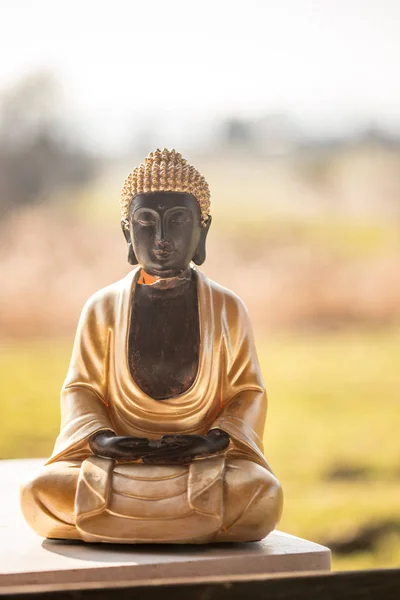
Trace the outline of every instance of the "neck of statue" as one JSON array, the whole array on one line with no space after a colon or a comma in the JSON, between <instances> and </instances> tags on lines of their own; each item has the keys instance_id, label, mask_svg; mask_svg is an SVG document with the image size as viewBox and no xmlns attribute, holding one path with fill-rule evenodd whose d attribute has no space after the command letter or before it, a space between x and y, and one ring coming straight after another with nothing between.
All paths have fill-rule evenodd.
<instances>
[{"instance_id":1,"label":"neck of statue","mask_svg":"<svg viewBox=\"0 0 400 600\"><path fill-rule=\"evenodd\" d=\"M187 269L178 275L171 277L167 277L165 278L148 274L142 267L137 282L140 285L156 290L157 289L162 290L175 289L187 285L190 281L192 277L192 271L193 269L189 266Z\"/></svg>"}]
</instances>

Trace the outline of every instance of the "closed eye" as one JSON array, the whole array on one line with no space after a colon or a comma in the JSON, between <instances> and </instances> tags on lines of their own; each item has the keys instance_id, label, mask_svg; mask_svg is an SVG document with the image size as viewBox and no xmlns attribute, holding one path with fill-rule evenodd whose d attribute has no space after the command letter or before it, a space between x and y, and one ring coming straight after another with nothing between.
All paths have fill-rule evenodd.
<instances>
[{"instance_id":1,"label":"closed eye","mask_svg":"<svg viewBox=\"0 0 400 600\"><path fill-rule=\"evenodd\" d=\"M187 218L183 218L181 219L172 219L171 218L170 223L175 224L183 224L187 222L188 220Z\"/></svg>"},{"instance_id":2,"label":"closed eye","mask_svg":"<svg viewBox=\"0 0 400 600\"><path fill-rule=\"evenodd\" d=\"M169 222L172 224L182 224L186 223L189 219L189 217L186 213L180 212L178 213L173 214L175 215L171 215Z\"/></svg>"},{"instance_id":3,"label":"closed eye","mask_svg":"<svg viewBox=\"0 0 400 600\"><path fill-rule=\"evenodd\" d=\"M156 224L156 220L155 215L151 212L147 210L138 210L136 214L135 213L135 218L136 222L142 226L153 226Z\"/></svg>"}]
</instances>

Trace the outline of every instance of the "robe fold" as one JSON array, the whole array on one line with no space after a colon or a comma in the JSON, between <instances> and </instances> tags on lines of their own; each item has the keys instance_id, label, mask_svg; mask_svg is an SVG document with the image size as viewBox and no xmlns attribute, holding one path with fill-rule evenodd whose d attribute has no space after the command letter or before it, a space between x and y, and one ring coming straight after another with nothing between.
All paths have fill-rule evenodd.
<instances>
[{"instance_id":1,"label":"robe fold","mask_svg":"<svg viewBox=\"0 0 400 600\"><path fill-rule=\"evenodd\" d=\"M155 400L142 391L135 382L129 369L128 348L132 301L139 270L135 269L122 279L94 294L85 305L78 326L68 373L61 392L61 429L52 454L45 468L48 477L55 474L59 464L58 479L62 487L61 469L65 469L70 481L72 471L76 472L74 513L68 521L68 527L75 526L73 536L89 541L174 542L242 541L259 538L273 529L280 515L282 504L280 488L263 454L263 433L266 415L267 401L246 307L237 296L197 271L197 283L200 330L200 350L197 376L191 387L181 395L164 400ZM140 460L121 464L111 460L93 456L89 446L90 436L103 429L112 429L116 434L156 439L166 434L205 434L213 428L224 430L232 438L229 446L223 453L194 460L188 467L143 465ZM51 536L49 519L55 521L53 536L59 538L60 511L38 483L40 476L23 488L23 511L29 522L37 504L45 507L46 518L35 515L39 534Z\"/></svg>"}]
</instances>

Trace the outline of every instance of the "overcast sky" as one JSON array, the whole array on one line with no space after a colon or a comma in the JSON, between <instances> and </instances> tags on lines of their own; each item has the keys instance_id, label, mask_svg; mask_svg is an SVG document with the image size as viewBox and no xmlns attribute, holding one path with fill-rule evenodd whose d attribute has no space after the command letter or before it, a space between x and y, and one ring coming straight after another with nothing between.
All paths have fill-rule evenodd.
<instances>
[{"instance_id":1,"label":"overcast sky","mask_svg":"<svg viewBox=\"0 0 400 600\"><path fill-rule=\"evenodd\" d=\"M24 74L44 68L53 71L60 79L77 117L98 128L121 130L124 123L135 114L146 114L163 120L188 115L210 118L216 115L260 115L270 111L289 112L316 123L337 123L346 118L372 119L387 123L400 123L400 0L198 0L144 0L140 2L133 0L0 0L0 91Z\"/></svg>"}]
</instances>

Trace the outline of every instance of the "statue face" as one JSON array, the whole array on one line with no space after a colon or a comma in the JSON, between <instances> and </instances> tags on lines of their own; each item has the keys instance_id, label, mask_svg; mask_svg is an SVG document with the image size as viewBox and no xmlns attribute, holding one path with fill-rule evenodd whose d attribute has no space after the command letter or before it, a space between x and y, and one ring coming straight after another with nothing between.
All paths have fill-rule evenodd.
<instances>
[{"instance_id":1,"label":"statue face","mask_svg":"<svg viewBox=\"0 0 400 600\"><path fill-rule=\"evenodd\" d=\"M147 273L157 276L170 277L177 275L187 269L190 263L201 245L205 244L206 228L202 227L200 219L200 211L197 201L191 194L174 192L155 192L137 195L131 203L129 214L130 230L130 238L137 260Z\"/></svg>"}]
</instances>

